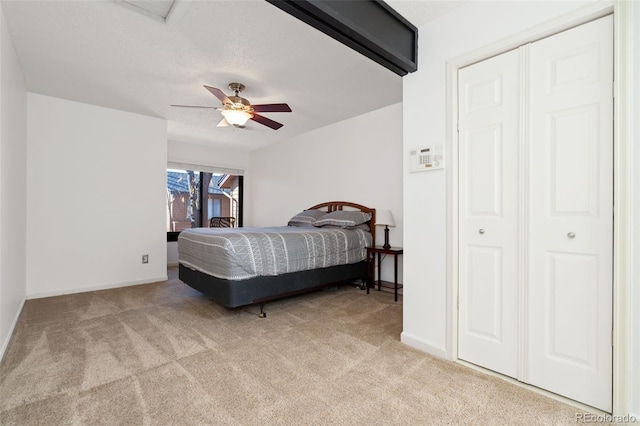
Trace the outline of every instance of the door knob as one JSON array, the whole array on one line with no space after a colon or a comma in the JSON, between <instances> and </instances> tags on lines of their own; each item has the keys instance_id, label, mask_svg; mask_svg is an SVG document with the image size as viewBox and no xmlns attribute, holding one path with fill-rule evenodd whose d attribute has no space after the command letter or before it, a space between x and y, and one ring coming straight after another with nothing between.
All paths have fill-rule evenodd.
<instances>
[{"instance_id":1,"label":"door knob","mask_svg":"<svg viewBox=\"0 0 640 426\"><path fill-rule=\"evenodd\" d=\"M573 232L569 232L567 235L568 238L571 239L575 238L575 233Z\"/></svg>"},{"instance_id":2,"label":"door knob","mask_svg":"<svg viewBox=\"0 0 640 426\"><path fill-rule=\"evenodd\" d=\"M478 231L480 235L481 233L481 235L485 233L485 230L483 229L478 229L480 230Z\"/></svg>"}]
</instances>

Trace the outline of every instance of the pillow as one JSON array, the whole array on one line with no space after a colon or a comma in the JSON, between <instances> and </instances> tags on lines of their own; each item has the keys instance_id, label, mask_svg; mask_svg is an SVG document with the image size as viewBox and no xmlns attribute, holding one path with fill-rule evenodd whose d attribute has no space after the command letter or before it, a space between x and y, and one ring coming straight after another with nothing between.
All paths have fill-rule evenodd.
<instances>
[{"instance_id":1,"label":"pillow","mask_svg":"<svg viewBox=\"0 0 640 426\"><path fill-rule=\"evenodd\" d=\"M311 226L318 219L326 215L326 212L318 210L306 210L297 214L288 221L288 226Z\"/></svg>"},{"instance_id":2,"label":"pillow","mask_svg":"<svg viewBox=\"0 0 640 426\"><path fill-rule=\"evenodd\" d=\"M372 216L371 214L358 211L333 211L335 212L328 213L318 220L313 223L313 225L318 227L328 225L339 226L344 228L347 227L353 227L364 223L370 220Z\"/></svg>"},{"instance_id":3,"label":"pillow","mask_svg":"<svg viewBox=\"0 0 640 426\"><path fill-rule=\"evenodd\" d=\"M354 230L361 229L367 232L370 232L370 227L366 224L359 224L361 225L351 226L345 226L325 225L321 227L325 229L329 228L344 229Z\"/></svg>"}]
</instances>

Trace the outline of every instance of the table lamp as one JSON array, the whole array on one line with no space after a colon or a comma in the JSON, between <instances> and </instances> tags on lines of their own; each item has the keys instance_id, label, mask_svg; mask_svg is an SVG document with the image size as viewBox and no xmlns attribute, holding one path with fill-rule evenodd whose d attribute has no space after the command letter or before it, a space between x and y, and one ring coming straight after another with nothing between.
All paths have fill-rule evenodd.
<instances>
[{"instance_id":1,"label":"table lamp","mask_svg":"<svg viewBox=\"0 0 640 426\"><path fill-rule=\"evenodd\" d=\"M384 249L388 249L391 247L389 243L389 226L395 227L395 222L392 215L391 211L387 209L380 209L376 211L376 221L375 226L385 226L384 233L385 231L385 241L383 247Z\"/></svg>"}]
</instances>

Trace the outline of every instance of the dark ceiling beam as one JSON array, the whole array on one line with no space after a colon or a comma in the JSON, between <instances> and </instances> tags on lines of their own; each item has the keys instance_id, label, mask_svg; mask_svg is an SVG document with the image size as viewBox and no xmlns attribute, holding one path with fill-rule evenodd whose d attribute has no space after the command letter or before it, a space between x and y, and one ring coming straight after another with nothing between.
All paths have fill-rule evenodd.
<instances>
[{"instance_id":1,"label":"dark ceiling beam","mask_svg":"<svg viewBox=\"0 0 640 426\"><path fill-rule=\"evenodd\" d=\"M418 32L417 28L395 11L382 0L265 0L275 6L330 36L401 76L417 70Z\"/></svg>"}]
</instances>

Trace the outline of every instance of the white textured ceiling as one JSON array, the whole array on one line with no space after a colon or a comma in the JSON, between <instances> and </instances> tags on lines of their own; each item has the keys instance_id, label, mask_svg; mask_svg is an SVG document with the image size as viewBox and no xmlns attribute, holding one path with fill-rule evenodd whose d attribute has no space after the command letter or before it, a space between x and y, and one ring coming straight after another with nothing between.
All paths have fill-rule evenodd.
<instances>
[{"instance_id":1,"label":"white textured ceiling","mask_svg":"<svg viewBox=\"0 0 640 426\"><path fill-rule=\"evenodd\" d=\"M62 0L32 1L2 1L2 7L25 77L27 89L32 92L167 119L170 139L246 150L250 150L402 101L402 82L401 77L292 17L263 0L208 1L177 0L165 22L162 18L153 18L109 0L77 1ZM230 95L227 85L231 82L240 82L247 86L242 95L254 104L287 102L293 113L263 113L268 117L285 124L276 132L251 120L245 129L215 127L222 117L217 110L173 108L169 104L220 106L219 101L201 86L206 85L217 87ZM418 26L456 6L456 2L389 0L389 4Z\"/></svg>"}]
</instances>

